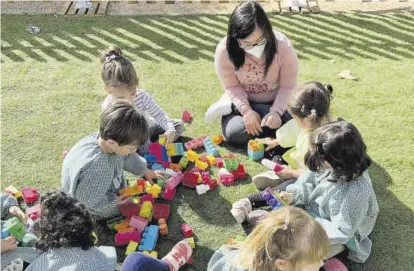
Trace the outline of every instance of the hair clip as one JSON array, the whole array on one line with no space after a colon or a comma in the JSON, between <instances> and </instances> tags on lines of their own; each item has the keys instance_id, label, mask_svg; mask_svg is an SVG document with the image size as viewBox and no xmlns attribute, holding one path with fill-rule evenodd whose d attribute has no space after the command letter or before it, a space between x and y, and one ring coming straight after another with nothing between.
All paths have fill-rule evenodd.
<instances>
[{"instance_id":1,"label":"hair clip","mask_svg":"<svg viewBox=\"0 0 414 271\"><path fill-rule=\"evenodd\" d=\"M311 111L311 115L316 115L316 109L312 109Z\"/></svg>"},{"instance_id":2,"label":"hair clip","mask_svg":"<svg viewBox=\"0 0 414 271\"><path fill-rule=\"evenodd\" d=\"M302 114L303 113L305 112L305 107L306 106L302 105L301 110Z\"/></svg>"}]
</instances>

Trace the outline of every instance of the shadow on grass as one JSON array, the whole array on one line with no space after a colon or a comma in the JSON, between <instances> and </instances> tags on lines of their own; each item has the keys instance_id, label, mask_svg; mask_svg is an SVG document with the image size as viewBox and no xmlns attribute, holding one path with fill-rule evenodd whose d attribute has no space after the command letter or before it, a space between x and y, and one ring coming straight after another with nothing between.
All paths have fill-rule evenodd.
<instances>
[{"instance_id":1,"label":"shadow on grass","mask_svg":"<svg viewBox=\"0 0 414 271\"><path fill-rule=\"evenodd\" d=\"M156 15L138 16L83 17L81 18L69 17L5 15L1 17L2 41L2 61L22 62L31 59L40 62L46 62L50 60L65 62L73 58L82 61L96 61L101 51L111 44L116 44L123 48L126 56L134 60L138 58L156 62L163 61L182 63L192 60L205 60L213 62L216 45L226 34L228 17L223 15L179 16ZM413 16L407 13L390 16L365 13L361 14L312 14L300 16L278 15L269 15L275 29L287 35L293 43L300 58L305 59L309 56L325 59L338 58L351 59L358 57L370 59L386 58L396 60L403 58L414 58L408 49L412 46L414 35L408 31L412 25ZM28 24L34 24L42 28L39 35L28 34L25 30Z\"/></svg>"}]
</instances>

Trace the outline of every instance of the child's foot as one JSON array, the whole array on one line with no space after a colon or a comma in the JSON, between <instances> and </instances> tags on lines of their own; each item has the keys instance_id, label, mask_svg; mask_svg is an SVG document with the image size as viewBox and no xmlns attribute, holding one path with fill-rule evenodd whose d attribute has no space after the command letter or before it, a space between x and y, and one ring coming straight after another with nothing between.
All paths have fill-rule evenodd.
<instances>
[{"instance_id":1,"label":"child's foot","mask_svg":"<svg viewBox=\"0 0 414 271\"><path fill-rule=\"evenodd\" d=\"M242 199L232 204L231 214L232 214L235 219L238 223L242 223L246 220L247 216L251 211L252 213L252 206L250 202L247 198L243 199Z\"/></svg>"},{"instance_id":2,"label":"child's foot","mask_svg":"<svg viewBox=\"0 0 414 271\"><path fill-rule=\"evenodd\" d=\"M260 221L261 220L268 216L269 212L264 210L254 210L247 215L247 219L246 219L249 224L254 225L258 224Z\"/></svg>"},{"instance_id":3,"label":"child's foot","mask_svg":"<svg viewBox=\"0 0 414 271\"><path fill-rule=\"evenodd\" d=\"M281 183L283 181L279 179L278 175L276 175L274 171L269 171L257 175L253 177L252 181L258 190L263 190L269 187L275 187Z\"/></svg>"},{"instance_id":4,"label":"child's foot","mask_svg":"<svg viewBox=\"0 0 414 271\"><path fill-rule=\"evenodd\" d=\"M162 260L167 262L169 264L170 268L171 271L178 271L180 267L181 267L187 263L190 258L192 254L192 249L188 242L186 240L182 240L173 247L172 249Z\"/></svg>"},{"instance_id":5,"label":"child's foot","mask_svg":"<svg viewBox=\"0 0 414 271\"><path fill-rule=\"evenodd\" d=\"M346 266L339 260L336 258L329 258L325 263L323 267L325 271L346 271L348 270Z\"/></svg>"}]
</instances>

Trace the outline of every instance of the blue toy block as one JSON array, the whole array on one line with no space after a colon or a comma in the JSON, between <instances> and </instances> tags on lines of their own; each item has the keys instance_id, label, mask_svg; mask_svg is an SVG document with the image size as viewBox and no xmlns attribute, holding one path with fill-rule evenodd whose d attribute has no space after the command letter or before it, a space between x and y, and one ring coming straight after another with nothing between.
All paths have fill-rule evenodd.
<instances>
[{"instance_id":1,"label":"blue toy block","mask_svg":"<svg viewBox=\"0 0 414 271\"><path fill-rule=\"evenodd\" d=\"M264 156L264 150L254 151L253 151L249 149L248 150L248 157L253 160L256 161L257 161L263 158Z\"/></svg>"},{"instance_id":2,"label":"blue toy block","mask_svg":"<svg viewBox=\"0 0 414 271\"><path fill-rule=\"evenodd\" d=\"M214 144L212 142L210 138L205 138L204 141L204 146L208 155L216 157L219 155L218 151Z\"/></svg>"},{"instance_id":3,"label":"blue toy block","mask_svg":"<svg viewBox=\"0 0 414 271\"><path fill-rule=\"evenodd\" d=\"M157 242L159 234L159 227L155 225L151 225L144 230L140 244L138 248L139 251L153 251Z\"/></svg>"},{"instance_id":4,"label":"blue toy block","mask_svg":"<svg viewBox=\"0 0 414 271\"><path fill-rule=\"evenodd\" d=\"M8 233L7 229L2 229L1 234L1 239L2 239L6 238L10 236L9 231Z\"/></svg>"},{"instance_id":5,"label":"blue toy block","mask_svg":"<svg viewBox=\"0 0 414 271\"><path fill-rule=\"evenodd\" d=\"M156 156L154 155L149 154L145 154L144 157L147 161L147 162L151 163L155 163L156 161Z\"/></svg>"},{"instance_id":6,"label":"blue toy block","mask_svg":"<svg viewBox=\"0 0 414 271\"><path fill-rule=\"evenodd\" d=\"M262 197L267 203L267 204L271 206L273 210L275 210L285 205L287 205L287 203L285 202L280 198L276 196L271 188L268 188L263 192Z\"/></svg>"},{"instance_id":7,"label":"blue toy block","mask_svg":"<svg viewBox=\"0 0 414 271\"><path fill-rule=\"evenodd\" d=\"M151 169L154 170L164 170L164 167L161 165L157 163L153 163L155 164L152 164Z\"/></svg>"},{"instance_id":8,"label":"blue toy block","mask_svg":"<svg viewBox=\"0 0 414 271\"><path fill-rule=\"evenodd\" d=\"M161 147L162 155L162 160L163 162L167 162L169 161L169 157L168 159L166 148L163 146Z\"/></svg>"}]
</instances>

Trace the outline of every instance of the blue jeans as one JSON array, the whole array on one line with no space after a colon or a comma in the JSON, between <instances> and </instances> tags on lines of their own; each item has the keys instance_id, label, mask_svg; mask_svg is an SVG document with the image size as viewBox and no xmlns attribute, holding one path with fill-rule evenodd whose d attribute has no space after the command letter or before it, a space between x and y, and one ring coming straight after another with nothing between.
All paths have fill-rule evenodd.
<instances>
[{"instance_id":1,"label":"blue jeans","mask_svg":"<svg viewBox=\"0 0 414 271\"><path fill-rule=\"evenodd\" d=\"M142 253L138 252L134 252L134 253L129 254L122 264L121 271L168 271L170 270L169 265L167 262L153 258L152 257Z\"/></svg>"},{"instance_id":2,"label":"blue jeans","mask_svg":"<svg viewBox=\"0 0 414 271\"><path fill-rule=\"evenodd\" d=\"M223 116L221 120L222 127L222 131L225 138L228 143L238 145L247 145L248 141L254 138L255 136L248 134L241 114L236 107L232 104L232 112L228 115ZM250 104L251 108L259 114L261 118L268 114L272 104L264 103L257 103L251 102ZM263 127L263 132L258 136L259 138L270 137L274 138L276 134L276 129L272 129L268 127ZM281 117L282 125L288 121L292 118L286 110Z\"/></svg>"}]
</instances>

